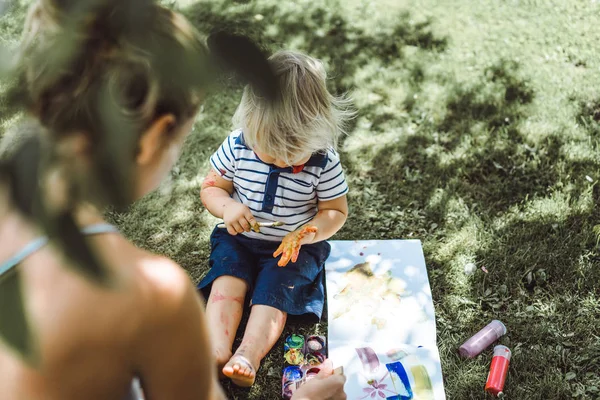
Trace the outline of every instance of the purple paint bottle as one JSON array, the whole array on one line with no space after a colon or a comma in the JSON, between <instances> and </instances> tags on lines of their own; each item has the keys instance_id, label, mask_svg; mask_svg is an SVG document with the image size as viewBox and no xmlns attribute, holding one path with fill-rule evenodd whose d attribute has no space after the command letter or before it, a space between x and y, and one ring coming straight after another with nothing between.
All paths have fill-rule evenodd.
<instances>
[{"instance_id":1,"label":"purple paint bottle","mask_svg":"<svg viewBox=\"0 0 600 400\"><path fill-rule=\"evenodd\" d=\"M492 343L508 332L505 326L500 320L494 320L465 342L459 349L459 353L462 357L469 358L473 358L479 354Z\"/></svg>"}]
</instances>

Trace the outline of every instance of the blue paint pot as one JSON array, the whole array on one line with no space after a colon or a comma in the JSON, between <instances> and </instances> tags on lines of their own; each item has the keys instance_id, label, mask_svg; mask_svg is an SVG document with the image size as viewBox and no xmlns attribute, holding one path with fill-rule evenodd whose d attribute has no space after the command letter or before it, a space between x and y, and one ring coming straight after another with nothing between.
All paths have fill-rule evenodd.
<instances>
[{"instance_id":1,"label":"blue paint pot","mask_svg":"<svg viewBox=\"0 0 600 400\"><path fill-rule=\"evenodd\" d=\"M303 371L297 366L287 366L283 371L283 380L285 384L286 380L288 382L300 380L303 378Z\"/></svg>"}]
</instances>

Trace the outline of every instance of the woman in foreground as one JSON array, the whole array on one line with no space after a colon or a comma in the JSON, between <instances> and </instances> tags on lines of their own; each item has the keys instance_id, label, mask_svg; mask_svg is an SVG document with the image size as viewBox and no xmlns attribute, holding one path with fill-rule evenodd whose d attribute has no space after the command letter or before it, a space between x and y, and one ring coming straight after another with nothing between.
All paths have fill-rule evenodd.
<instances>
[{"instance_id":1,"label":"woman in foreground","mask_svg":"<svg viewBox=\"0 0 600 400\"><path fill-rule=\"evenodd\" d=\"M191 53L203 57L207 51L200 37L183 17L153 3L136 1L100 2L81 12L81 2L35 1L26 21L20 82L27 87L29 113L35 122L20 130L20 143L38 143L45 162L39 177L41 206L49 217L69 214L103 269L104 283L88 278L54 241L45 241L40 227L18 210L15 200L21 197L21 183L14 179L15 170L0 169L0 282L18 278L36 357L26 358L0 338L0 398L14 400L122 399L128 395L133 377L139 377L147 399L225 399L217 380L215 364L199 296L184 270L172 261L135 247L102 218L102 207L111 201L99 201L102 162L106 161L108 149L117 152L124 150L106 145L107 120L125 137L120 143L130 152L127 162L119 164L128 170L128 200L138 199L156 188L176 161L204 97L201 81L191 85L175 72L167 78L157 72L163 60L143 44L168 49L169 64L184 64ZM329 370L296 392L294 399L343 399L343 377L331 376ZM67 68L56 69L52 62L58 39L65 39L66 32L74 51ZM126 7L135 7L141 22L136 32L119 18ZM10 160L23 154L18 143L2 152L1 160ZM72 15L80 16L75 25L68 24ZM107 108L117 113L111 118L103 114Z\"/></svg>"}]
</instances>

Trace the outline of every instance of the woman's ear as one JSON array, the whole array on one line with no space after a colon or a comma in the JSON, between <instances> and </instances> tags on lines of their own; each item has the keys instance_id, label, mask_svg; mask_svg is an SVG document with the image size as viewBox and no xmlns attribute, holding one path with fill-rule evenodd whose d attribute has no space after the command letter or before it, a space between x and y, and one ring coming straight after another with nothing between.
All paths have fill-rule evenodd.
<instances>
[{"instance_id":1,"label":"woman's ear","mask_svg":"<svg viewBox=\"0 0 600 400\"><path fill-rule=\"evenodd\" d=\"M148 129L143 133L140 139L138 148L139 150L136 158L136 162L141 165L150 164L159 153L163 150L168 141L168 135L169 137L176 120L173 114L165 114L160 116L152 122Z\"/></svg>"}]
</instances>

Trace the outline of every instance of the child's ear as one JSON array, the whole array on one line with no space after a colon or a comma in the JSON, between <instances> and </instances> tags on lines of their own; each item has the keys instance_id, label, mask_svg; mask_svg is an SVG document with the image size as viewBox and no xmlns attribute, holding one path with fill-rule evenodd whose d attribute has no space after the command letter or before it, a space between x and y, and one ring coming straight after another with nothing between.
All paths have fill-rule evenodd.
<instances>
[{"instance_id":1,"label":"child's ear","mask_svg":"<svg viewBox=\"0 0 600 400\"><path fill-rule=\"evenodd\" d=\"M136 159L136 162L141 165L144 165L152 163L156 156L164 150L168 143L169 137L176 120L173 114L164 114L154 120L146 131L142 135L139 141L138 152Z\"/></svg>"},{"instance_id":2,"label":"child's ear","mask_svg":"<svg viewBox=\"0 0 600 400\"><path fill-rule=\"evenodd\" d=\"M207 40L207 43L211 53L221 68L232 71L243 79L268 99L274 101L279 93L278 81L268 62L267 57L257 45L245 36L229 34L225 32L217 32L210 35Z\"/></svg>"}]
</instances>

